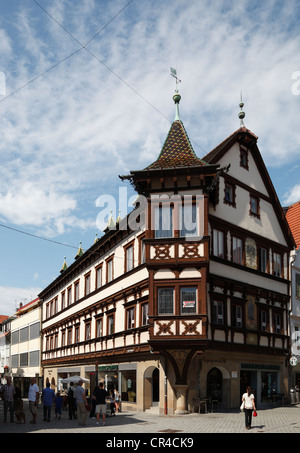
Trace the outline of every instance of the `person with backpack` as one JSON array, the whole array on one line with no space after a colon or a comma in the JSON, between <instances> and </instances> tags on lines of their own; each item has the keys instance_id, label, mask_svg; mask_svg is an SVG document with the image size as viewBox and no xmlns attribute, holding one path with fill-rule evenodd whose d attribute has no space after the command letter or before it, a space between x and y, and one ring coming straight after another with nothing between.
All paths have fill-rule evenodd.
<instances>
[{"instance_id":1,"label":"person with backpack","mask_svg":"<svg viewBox=\"0 0 300 453\"><path fill-rule=\"evenodd\" d=\"M70 386L68 392L68 401L69 415L69 419L71 420L76 418L76 413L75 415L76 409L76 405L75 394L74 383L72 382L71 381Z\"/></svg>"}]
</instances>

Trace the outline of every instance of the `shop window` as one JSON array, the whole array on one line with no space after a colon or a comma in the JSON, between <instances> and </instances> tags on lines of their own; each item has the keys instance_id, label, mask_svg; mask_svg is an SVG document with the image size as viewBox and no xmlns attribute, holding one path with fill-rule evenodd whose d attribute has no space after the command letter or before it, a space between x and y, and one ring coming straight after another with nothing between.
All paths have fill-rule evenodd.
<instances>
[{"instance_id":1,"label":"shop window","mask_svg":"<svg viewBox=\"0 0 300 453\"><path fill-rule=\"evenodd\" d=\"M168 314L173 314L174 312L174 289L172 288L159 288L158 291L158 313L159 315Z\"/></svg>"},{"instance_id":2,"label":"shop window","mask_svg":"<svg viewBox=\"0 0 300 453\"><path fill-rule=\"evenodd\" d=\"M120 372L121 376L121 397L122 401L133 402L131 403L136 403L136 370L123 370Z\"/></svg>"},{"instance_id":3,"label":"shop window","mask_svg":"<svg viewBox=\"0 0 300 453\"><path fill-rule=\"evenodd\" d=\"M194 287L185 287L180 289L181 307L181 314L195 314L197 311L197 289Z\"/></svg>"}]
</instances>

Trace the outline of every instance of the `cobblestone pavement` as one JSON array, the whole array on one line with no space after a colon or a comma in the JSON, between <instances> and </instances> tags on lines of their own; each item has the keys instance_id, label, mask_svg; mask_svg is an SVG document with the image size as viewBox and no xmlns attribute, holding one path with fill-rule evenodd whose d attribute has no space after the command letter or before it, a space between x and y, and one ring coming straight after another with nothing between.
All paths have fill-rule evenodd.
<instances>
[{"instance_id":1,"label":"cobblestone pavement","mask_svg":"<svg viewBox=\"0 0 300 453\"><path fill-rule=\"evenodd\" d=\"M149 433L157 435L175 435L213 433L296 433L300 434L300 404L292 406L278 407L262 410L258 410L258 416L252 419L252 430L246 430L244 424L244 415L238 411L223 411L205 414L194 413L180 416L170 416L153 414L148 412L142 412L124 411L112 417L107 417L105 427L101 421L97 427L96 419L88 417L86 426L79 426L77 420L68 420L68 412L64 410L60 419L56 419L53 407L50 422L43 421L43 415L42 404L39 405L37 423L34 425L29 423L31 419L28 406L28 401L24 399L24 406L26 418L26 424L10 423L3 423L3 401L0 402L0 434L5 433L95 433L133 434L137 436L138 434Z\"/></svg>"}]
</instances>

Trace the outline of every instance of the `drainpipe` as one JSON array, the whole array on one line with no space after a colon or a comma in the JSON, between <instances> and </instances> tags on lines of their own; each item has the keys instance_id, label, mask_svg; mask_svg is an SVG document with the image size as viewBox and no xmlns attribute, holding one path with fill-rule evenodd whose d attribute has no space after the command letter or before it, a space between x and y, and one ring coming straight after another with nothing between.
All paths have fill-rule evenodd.
<instances>
[{"instance_id":1,"label":"drainpipe","mask_svg":"<svg viewBox=\"0 0 300 453\"><path fill-rule=\"evenodd\" d=\"M167 405L167 358L165 358L165 382L164 389L165 393L164 404L164 413L166 416L168 412Z\"/></svg>"}]
</instances>

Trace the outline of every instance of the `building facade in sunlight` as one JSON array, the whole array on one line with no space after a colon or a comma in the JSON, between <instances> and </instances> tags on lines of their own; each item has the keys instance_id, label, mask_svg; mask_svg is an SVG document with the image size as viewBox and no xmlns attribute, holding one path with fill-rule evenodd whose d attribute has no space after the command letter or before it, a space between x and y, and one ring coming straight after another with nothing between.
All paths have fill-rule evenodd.
<instances>
[{"instance_id":1,"label":"building facade in sunlight","mask_svg":"<svg viewBox=\"0 0 300 453\"><path fill-rule=\"evenodd\" d=\"M183 413L214 404L227 408L238 408L247 384L252 386L259 406L288 394L289 359L290 347L288 334L290 291L289 258L294 242L275 191L257 145L257 137L243 125L244 112L240 112L241 126L217 147L201 159L196 156L179 114L180 96L176 90L174 97L176 115L157 160L144 169L133 171L121 177L124 182L130 181L138 195L135 210L125 219L111 220L104 235L85 253L80 247L73 263L68 267L65 263L59 276L38 295L43 302L42 329L43 340L42 361L45 382L49 381L53 388L62 388L62 380L75 374L90 380L85 385L88 393L92 391L96 381L103 381L108 389L118 388L124 409L156 410L160 413Z\"/></svg>"}]
</instances>

